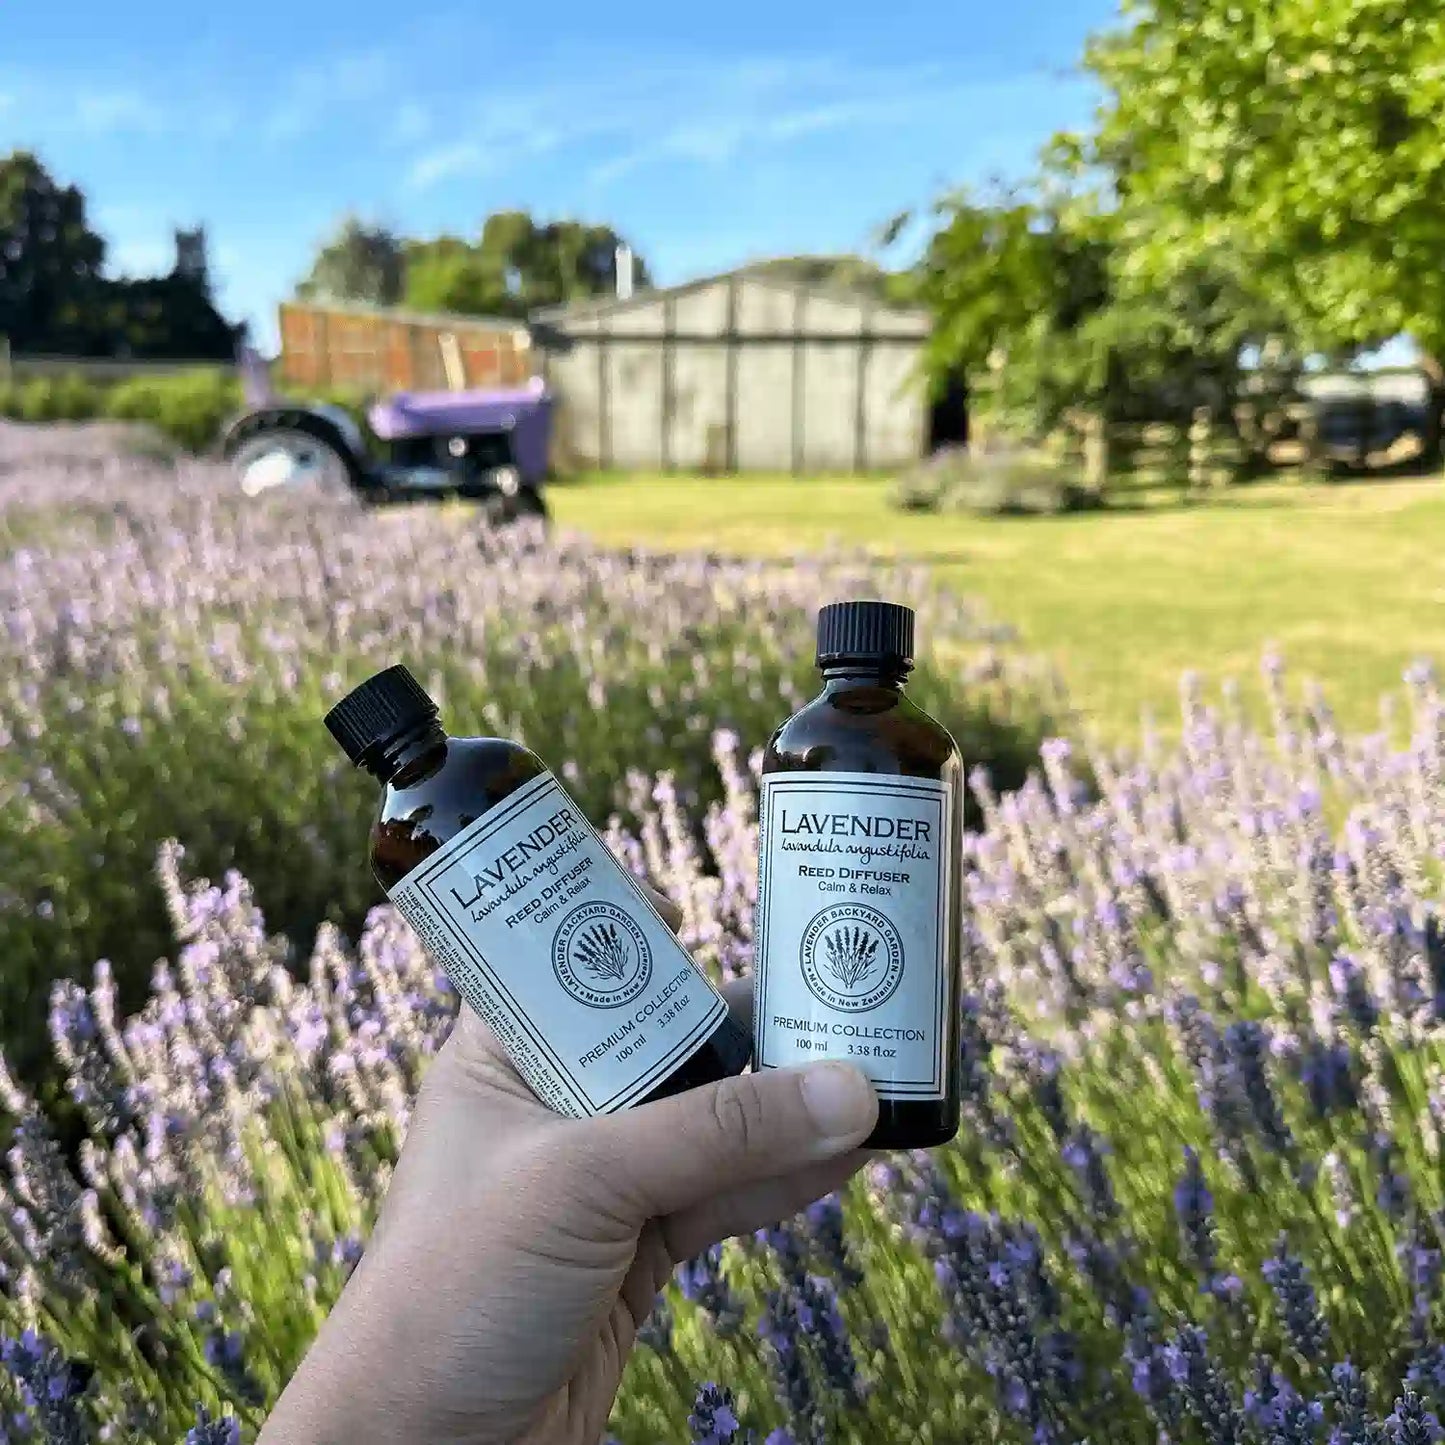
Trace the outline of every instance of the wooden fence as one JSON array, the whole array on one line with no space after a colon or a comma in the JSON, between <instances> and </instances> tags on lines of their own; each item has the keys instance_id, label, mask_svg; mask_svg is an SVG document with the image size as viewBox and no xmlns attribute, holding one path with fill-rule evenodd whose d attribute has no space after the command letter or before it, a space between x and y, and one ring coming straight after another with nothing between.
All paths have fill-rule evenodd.
<instances>
[{"instance_id":1,"label":"wooden fence","mask_svg":"<svg viewBox=\"0 0 1445 1445\"><path fill-rule=\"evenodd\" d=\"M509 320L284 303L280 308L281 354L280 371L283 384L308 389L378 393L524 385L536 372L528 328Z\"/></svg>"}]
</instances>

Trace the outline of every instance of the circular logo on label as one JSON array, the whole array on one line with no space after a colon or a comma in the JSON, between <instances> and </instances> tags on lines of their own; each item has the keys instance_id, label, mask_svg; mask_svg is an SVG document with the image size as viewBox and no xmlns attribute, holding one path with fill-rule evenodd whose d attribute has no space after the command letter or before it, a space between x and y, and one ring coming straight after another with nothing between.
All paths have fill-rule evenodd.
<instances>
[{"instance_id":1,"label":"circular logo on label","mask_svg":"<svg viewBox=\"0 0 1445 1445\"><path fill-rule=\"evenodd\" d=\"M595 1008L617 1008L633 1000L648 986L652 973L652 951L640 926L626 911L608 901L595 901L578 906L564 918L555 935L552 948L554 974L564 990L579 1002Z\"/></svg>"},{"instance_id":2,"label":"circular logo on label","mask_svg":"<svg viewBox=\"0 0 1445 1445\"><path fill-rule=\"evenodd\" d=\"M803 934L800 963L804 980L812 994L834 1010L858 1013L874 1010L892 996L901 980L904 964L902 939L895 925L881 911L864 905L842 904L825 909L814 917Z\"/></svg>"}]
</instances>

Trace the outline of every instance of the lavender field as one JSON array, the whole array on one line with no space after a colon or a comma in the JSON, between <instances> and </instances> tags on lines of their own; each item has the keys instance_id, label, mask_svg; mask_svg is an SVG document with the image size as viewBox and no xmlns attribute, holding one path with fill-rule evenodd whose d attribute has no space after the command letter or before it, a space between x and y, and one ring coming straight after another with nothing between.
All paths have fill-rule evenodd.
<instances>
[{"instance_id":1,"label":"lavender field","mask_svg":"<svg viewBox=\"0 0 1445 1445\"><path fill-rule=\"evenodd\" d=\"M920 677L920 697L958 729L971 760L978 827L966 840L965 1127L950 1150L879 1160L847 1195L686 1265L650 1320L610 1426L619 1443L927 1441L1366 1442L1435 1440L1445 1393L1445 1175L1445 946L1439 862L1445 839L1445 703L1426 669L1413 671L1380 733L1344 735L1317 697L1299 701L1271 662L1272 717L1262 727L1184 687L1182 742L1107 756L1040 735L1056 702L995 626L918 576L870 574L841 559L788 569L600 552L578 538L490 537L435 509L380 516L298 498L242 506L212 473L120 458L108 442L0 431L0 944L0 1000L6 1035L0 1106L14 1128L0 1192L0 1440L249 1440L356 1262L403 1136L418 1079L448 1029L454 1002L403 926L357 875L365 791L330 758L316 722L324 703L371 666L406 659L440 692L454 727L519 734L565 771L623 858L682 907L684 942L721 975L750 968L756 840L754 754L804 684L811 607L859 587L920 600L923 636L978 655L968 672Z\"/></svg>"}]
</instances>

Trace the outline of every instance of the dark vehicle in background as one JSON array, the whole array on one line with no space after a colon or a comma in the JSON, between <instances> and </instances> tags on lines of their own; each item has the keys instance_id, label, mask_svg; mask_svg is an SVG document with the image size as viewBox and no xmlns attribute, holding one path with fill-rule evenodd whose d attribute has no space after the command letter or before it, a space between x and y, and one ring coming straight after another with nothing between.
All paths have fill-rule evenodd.
<instances>
[{"instance_id":1,"label":"dark vehicle in background","mask_svg":"<svg viewBox=\"0 0 1445 1445\"><path fill-rule=\"evenodd\" d=\"M494 523L549 515L542 490L547 476L553 400L541 379L519 388L397 393L369 405L364 426L344 407L275 396L263 361L247 351L240 361L248 408L227 427L221 448L246 495L254 496L275 487L306 485L332 491L350 490L369 504L455 497L479 502Z\"/></svg>"}]
</instances>

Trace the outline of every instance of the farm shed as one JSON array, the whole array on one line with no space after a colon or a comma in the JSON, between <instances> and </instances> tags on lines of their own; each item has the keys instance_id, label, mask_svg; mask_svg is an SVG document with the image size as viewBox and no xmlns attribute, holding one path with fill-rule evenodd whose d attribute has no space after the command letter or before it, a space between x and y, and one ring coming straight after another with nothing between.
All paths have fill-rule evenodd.
<instances>
[{"instance_id":1,"label":"farm shed","mask_svg":"<svg viewBox=\"0 0 1445 1445\"><path fill-rule=\"evenodd\" d=\"M466 387L506 387L524 384L536 371L528 328L518 321L468 316L419 314L388 308L342 307L289 302L280 306L281 372L285 383L295 386L377 392L447 390L450 384L444 347L449 348L460 369L459 378Z\"/></svg>"},{"instance_id":2,"label":"farm shed","mask_svg":"<svg viewBox=\"0 0 1445 1445\"><path fill-rule=\"evenodd\" d=\"M889 307L866 296L803 287L743 270L673 288L543 310L531 318L545 376L559 398L557 451L570 465L631 470L852 472L906 465L926 449L929 408L916 366L931 323L926 313Z\"/></svg>"}]
</instances>

